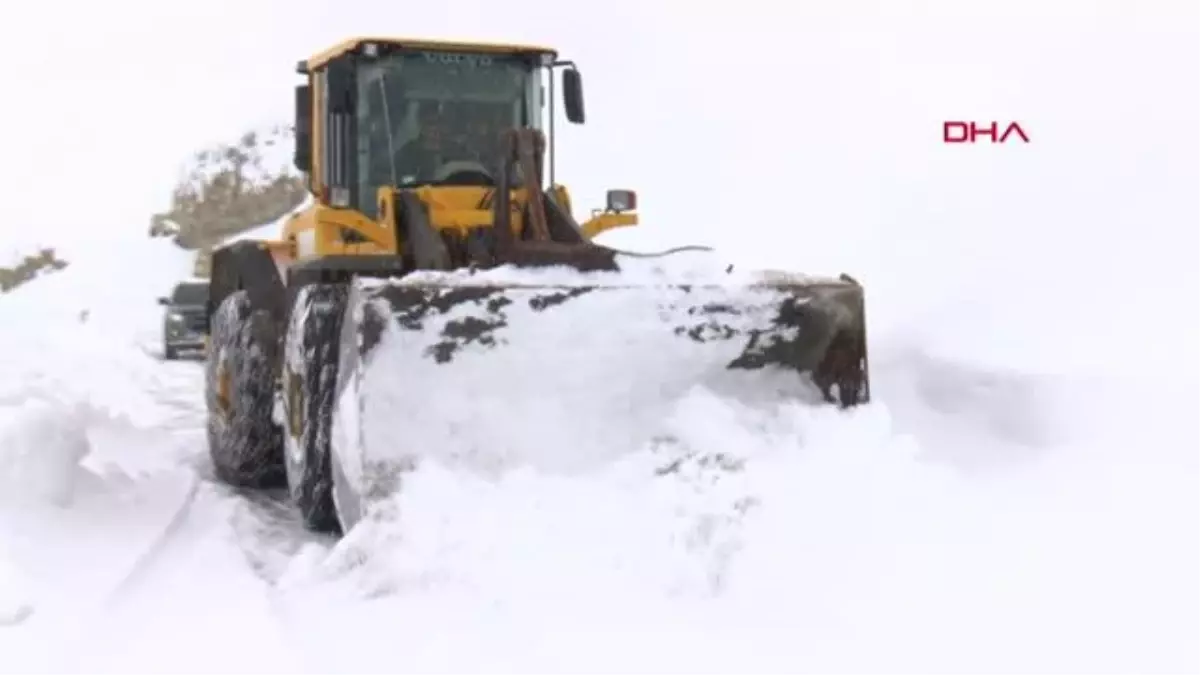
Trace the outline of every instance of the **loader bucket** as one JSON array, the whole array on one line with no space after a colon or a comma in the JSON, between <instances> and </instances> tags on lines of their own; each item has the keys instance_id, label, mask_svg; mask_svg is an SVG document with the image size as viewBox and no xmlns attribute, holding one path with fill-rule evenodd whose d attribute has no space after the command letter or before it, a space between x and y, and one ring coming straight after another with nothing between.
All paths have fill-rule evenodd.
<instances>
[{"instance_id":1,"label":"loader bucket","mask_svg":"<svg viewBox=\"0 0 1200 675\"><path fill-rule=\"evenodd\" d=\"M705 278L668 278L654 269L638 275L626 260L620 272L583 273L566 267L524 271L510 266L479 272L419 272L398 280L354 280L349 287L341 330L337 385L331 442L336 485L351 486L352 498L340 489L339 510L347 529L364 513L362 501L395 490L404 470L426 460L484 471L527 464L567 470L610 459L650 442L679 401L696 387L745 400L797 400L850 407L869 400L862 288L851 279L814 279L789 275L735 275L722 270Z\"/></svg>"}]
</instances>

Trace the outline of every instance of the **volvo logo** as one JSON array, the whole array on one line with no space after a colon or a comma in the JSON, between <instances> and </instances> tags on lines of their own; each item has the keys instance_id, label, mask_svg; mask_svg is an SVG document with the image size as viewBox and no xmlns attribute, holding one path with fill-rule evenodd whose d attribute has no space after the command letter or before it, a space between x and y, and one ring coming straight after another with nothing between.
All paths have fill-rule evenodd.
<instances>
[{"instance_id":1,"label":"volvo logo","mask_svg":"<svg viewBox=\"0 0 1200 675\"><path fill-rule=\"evenodd\" d=\"M492 56L481 54L469 54L438 52L421 52L428 63L438 63L448 65L457 65L473 67L489 67L493 65L494 61Z\"/></svg>"}]
</instances>

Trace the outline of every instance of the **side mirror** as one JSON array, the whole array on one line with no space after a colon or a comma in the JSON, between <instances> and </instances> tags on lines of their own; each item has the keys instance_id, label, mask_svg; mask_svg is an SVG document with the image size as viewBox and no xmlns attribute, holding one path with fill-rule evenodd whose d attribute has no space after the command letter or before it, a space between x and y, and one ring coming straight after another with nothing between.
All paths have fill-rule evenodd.
<instances>
[{"instance_id":1,"label":"side mirror","mask_svg":"<svg viewBox=\"0 0 1200 675\"><path fill-rule=\"evenodd\" d=\"M607 190L606 197L606 211L617 213L636 210L637 206L637 199L636 192L632 190L617 189Z\"/></svg>"},{"instance_id":2,"label":"side mirror","mask_svg":"<svg viewBox=\"0 0 1200 675\"><path fill-rule=\"evenodd\" d=\"M157 301L159 305L166 306L170 304L169 299L165 297L158 297Z\"/></svg>"},{"instance_id":3,"label":"side mirror","mask_svg":"<svg viewBox=\"0 0 1200 675\"><path fill-rule=\"evenodd\" d=\"M311 147L312 135L312 105L311 90L309 85L300 85L295 88L294 150L293 163L296 169L304 173L310 173L312 165Z\"/></svg>"},{"instance_id":4,"label":"side mirror","mask_svg":"<svg viewBox=\"0 0 1200 675\"><path fill-rule=\"evenodd\" d=\"M585 111L582 82L580 73L576 68L571 67L564 70L562 74L564 106L568 121L577 124L582 124L585 120Z\"/></svg>"}]
</instances>

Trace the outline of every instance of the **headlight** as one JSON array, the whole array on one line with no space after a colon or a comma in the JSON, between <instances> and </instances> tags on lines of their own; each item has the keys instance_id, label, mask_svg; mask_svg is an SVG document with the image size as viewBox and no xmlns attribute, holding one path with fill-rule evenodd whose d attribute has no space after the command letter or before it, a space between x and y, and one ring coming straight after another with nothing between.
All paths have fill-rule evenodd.
<instances>
[{"instance_id":1,"label":"headlight","mask_svg":"<svg viewBox=\"0 0 1200 675\"><path fill-rule=\"evenodd\" d=\"M637 209L637 201L636 192L632 190L615 189L607 191L606 200L607 211L619 213Z\"/></svg>"},{"instance_id":2,"label":"headlight","mask_svg":"<svg viewBox=\"0 0 1200 675\"><path fill-rule=\"evenodd\" d=\"M183 317L181 314L174 312L170 312L167 316L167 322L174 324L179 324L183 323Z\"/></svg>"}]
</instances>

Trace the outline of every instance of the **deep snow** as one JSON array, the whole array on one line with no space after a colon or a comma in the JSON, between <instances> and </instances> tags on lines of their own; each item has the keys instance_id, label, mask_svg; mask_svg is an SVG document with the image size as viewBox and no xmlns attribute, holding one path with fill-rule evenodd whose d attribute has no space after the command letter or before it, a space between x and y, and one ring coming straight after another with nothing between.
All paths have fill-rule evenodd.
<instances>
[{"instance_id":1,"label":"deep snow","mask_svg":"<svg viewBox=\"0 0 1200 675\"><path fill-rule=\"evenodd\" d=\"M668 402L660 433L580 474L537 463L497 473L424 462L389 504L338 544L305 533L273 496L240 495L211 482L203 444L199 367L156 360L157 295L189 267L169 243L141 239L142 227L97 227L66 253L73 265L0 300L0 669L6 672L464 671L545 672L1200 672L1200 473L1197 376L1196 195L1195 119L1195 29L1160 5L1038 15L1021 3L921 8L847 3L840 19L807 7L792 17L696 8L696 26L719 20L755 66L666 35L667 13L631 27L686 55L648 63L577 35L576 55L588 55L588 91L663 97L622 112L596 98L588 131L559 168L591 191L619 174L635 181L647 204L644 229L611 233L622 247L718 239L738 266L761 262L809 272L853 272L867 286L875 404L846 414L776 401L754 406L699 388ZM1029 116L1033 145L934 149L937 119L964 109L976 115ZM623 129L606 114L646 129L621 147L672 159L672 175L656 176L657 161L615 172L625 156L584 160ZM738 138L752 116L708 104L736 74L740 93L759 88L752 125L779 131L768 143ZM780 223L778 203L740 201L755 179L801 197ZM697 127L679 122L687 109L724 162L714 167L692 154ZM787 105L779 81L808 82L821 105ZM700 203L674 211L714 170L720 184ZM744 166L769 166L794 157L783 177L743 176ZM802 25L812 31L772 45L766 37ZM571 452L557 446L532 448L535 458Z\"/></svg>"},{"instance_id":2,"label":"deep snow","mask_svg":"<svg viewBox=\"0 0 1200 675\"><path fill-rule=\"evenodd\" d=\"M425 462L391 503L337 544L304 533L288 510L272 499L237 495L210 482L200 430L200 372L195 363L160 363L147 337L159 311L145 288L142 303L95 304L95 321L73 326L70 311L36 353L26 345L25 375L6 381L3 427L3 578L0 614L11 626L0 633L8 672L81 668L94 672L177 672L402 670L747 672L751 670L981 672L1085 671L1156 672L1187 670L1195 665L1198 593L1196 394L1193 382L1090 372L1050 374L975 364L897 341L872 344L877 404L848 413L778 401L750 406L699 388L675 399L656 436L581 473L562 473L551 460L572 448L529 448L533 461L513 470ZM23 289L26 301L62 292L47 277ZM61 273L61 289L83 282L82 266ZM162 240L143 245L165 258L174 253ZM30 305L0 304L10 318Z\"/></svg>"}]
</instances>

